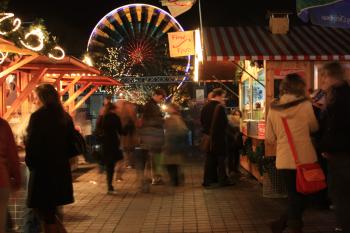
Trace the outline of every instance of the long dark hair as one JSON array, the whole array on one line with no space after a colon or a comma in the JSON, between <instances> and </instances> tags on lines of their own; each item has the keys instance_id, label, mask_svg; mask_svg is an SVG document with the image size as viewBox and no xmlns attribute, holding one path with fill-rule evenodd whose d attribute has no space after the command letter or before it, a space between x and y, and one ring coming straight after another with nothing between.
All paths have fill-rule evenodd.
<instances>
[{"instance_id":1,"label":"long dark hair","mask_svg":"<svg viewBox=\"0 0 350 233\"><path fill-rule=\"evenodd\" d=\"M60 99L59 95L57 91L52 84L40 84L35 90L36 93L39 99L43 105L43 107L49 108L55 110L59 116L63 116L64 114L64 110L62 105Z\"/></svg>"}]
</instances>

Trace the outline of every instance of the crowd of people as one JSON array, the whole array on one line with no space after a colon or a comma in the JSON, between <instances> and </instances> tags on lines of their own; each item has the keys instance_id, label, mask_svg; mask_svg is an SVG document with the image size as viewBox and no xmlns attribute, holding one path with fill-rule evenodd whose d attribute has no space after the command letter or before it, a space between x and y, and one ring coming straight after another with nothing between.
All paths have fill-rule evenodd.
<instances>
[{"instance_id":1,"label":"crowd of people","mask_svg":"<svg viewBox=\"0 0 350 233\"><path fill-rule=\"evenodd\" d=\"M280 97L271 103L266 121L266 142L277 146L276 155L276 167L282 176L288 192L288 207L278 220L272 222L270 226L273 233L282 233L288 226L289 232L301 233L303 226L303 214L308 196L300 193L296 188L297 164L322 162L328 181L328 198L334 207L338 226L337 231L350 233L349 216L347 212L350 208L350 175L348 171L350 164L349 136L350 128L350 89L345 70L340 63L326 63L321 70L321 89L310 96L306 95L306 82L297 74L289 74L283 80L280 86ZM151 185L161 185L168 183L173 186L184 185L184 156L188 150L188 127L182 117L180 107L174 103L167 104L164 112L160 106L166 97L165 91L157 88L139 113L134 105L125 101L112 102L110 97L106 98L97 121L95 134L102 147L100 161L106 172L107 194L116 193L113 180L122 181L124 170L128 167L135 167L140 192L149 192ZM60 207L74 202L70 159L80 153L76 145L76 131L71 116L63 110L58 92L52 85L42 84L35 89L37 110L31 115L25 140L25 161L30 173L28 184L27 206L42 224L42 229L47 233L62 233L66 232L60 216ZM240 152L243 146L243 137L241 132L242 114L237 108L227 113L225 105L225 90L216 87L210 94L207 102L202 109L200 118L203 133L210 139L205 151L203 186L209 188L230 186L235 184L235 177L239 176ZM6 121L0 118L0 233L5 232L8 200L10 193L17 191L22 183L16 144L10 127ZM293 137L295 153L288 137ZM293 153L298 154L299 161L296 163ZM289 125L290 136L287 131L285 124Z\"/></svg>"}]
</instances>

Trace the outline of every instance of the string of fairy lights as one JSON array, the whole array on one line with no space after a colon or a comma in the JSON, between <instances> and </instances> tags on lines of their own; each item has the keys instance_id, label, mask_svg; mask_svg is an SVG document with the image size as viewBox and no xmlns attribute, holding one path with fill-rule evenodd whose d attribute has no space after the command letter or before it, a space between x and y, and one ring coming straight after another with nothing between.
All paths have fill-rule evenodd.
<instances>
[{"instance_id":1,"label":"string of fairy lights","mask_svg":"<svg viewBox=\"0 0 350 233\"><path fill-rule=\"evenodd\" d=\"M62 47L56 45L49 48L48 43L50 39L47 32L43 29L43 26L37 25L33 26L23 29L25 33L19 33L22 23L20 19L16 17L13 13L0 13L0 35L6 38L10 38L14 40L15 44L35 52L44 53L45 46L47 50L45 55L52 59L58 60L62 60L65 56L65 52ZM6 52L0 51L0 64L6 61L10 53Z\"/></svg>"}]
</instances>

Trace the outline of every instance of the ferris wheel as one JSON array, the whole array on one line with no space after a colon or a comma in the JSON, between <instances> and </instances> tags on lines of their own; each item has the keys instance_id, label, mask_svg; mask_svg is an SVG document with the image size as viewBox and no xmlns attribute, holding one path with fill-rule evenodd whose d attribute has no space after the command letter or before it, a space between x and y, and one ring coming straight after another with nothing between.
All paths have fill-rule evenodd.
<instances>
[{"instance_id":1,"label":"ferris wheel","mask_svg":"<svg viewBox=\"0 0 350 233\"><path fill-rule=\"evenodd\" d=\"M190 65L190 57L176 58L170 58L169 53L167 32L183 31L183 29L176 19L167 12L157 7L146 4L131 4L117 8L110 12L101 19L95 27L91 34L88 42L87 51L94 62L99 62L108 52L112 48L117 49L120 54L120 60L128 64L131 75L141 75L145 76L158 75L182 75L188 72Z\"/></svg>"}]
</instances>

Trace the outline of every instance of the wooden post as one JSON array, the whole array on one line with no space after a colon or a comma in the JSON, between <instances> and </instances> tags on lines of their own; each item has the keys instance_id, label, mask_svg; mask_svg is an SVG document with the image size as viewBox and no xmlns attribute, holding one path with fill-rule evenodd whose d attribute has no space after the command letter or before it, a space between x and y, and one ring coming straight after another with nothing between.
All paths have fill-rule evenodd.
<instances>
[{"instance_id":1,"label":"wooden post","mask_svg":"<svg viewBox=\"0 0 350 233\"><path fill-rule=\"evenodd\" d=\"M70 113L71 113L77 110L91 95L97 90L99 86L94 86L81 100L77 103L71 111Z\"/></svg>"},{"instance_id":2,"label":"wooden post","mask_svg":"<svg viewBox=\"0 0 350 233\"><path fill-rule=\"evenodd\" d=\"M47 68L43 68L45 69L40 70L37 75L32 78L28 84L21 93L12 104L10 108L8 109L4 115L3 119L9 120L12 113L18 109L26 98L28 97L35 88L45 74L48 69Z\"/></svg>"},{"instance_id":3,"label":"wooden post","mask_svg":"<svg viewBox=\"0 0 350 233\"><path fill-rule=\"evenodd\" d=\"M75 99L89 87L92 83L93 82L89 82L84 85L74 93L75 92L72 92L72 96L70 92L69 98L64 104L64 106L69 106L73 101L73 105L75 100ZM72 108L72 109L74 108L74 104Z\"/></svg>"},{"instance_id":4,"label":"wooden post","mask_svg":"<svg viewBox=\"0 0 350 233\"><path fill-rule=\"evenodd\" d=\"M73 88L74 86L82 77L83 76L79 76L75 78L74 79L74 80L67 85L61 93L60 91L60 95L62 96L67 92L70 90L71 90L72 86Z\"/></svg>"}]
</instances>

